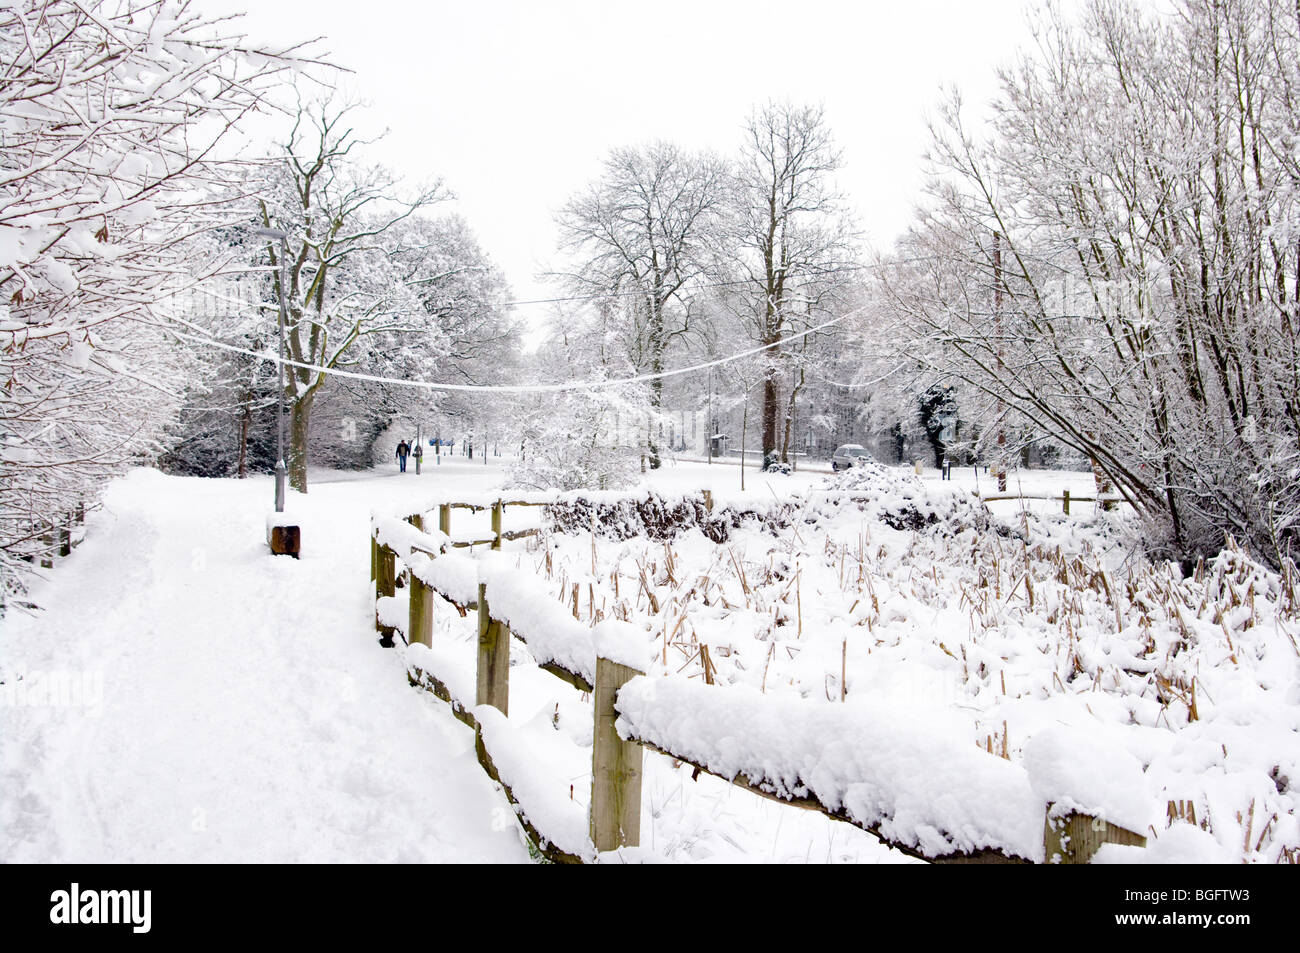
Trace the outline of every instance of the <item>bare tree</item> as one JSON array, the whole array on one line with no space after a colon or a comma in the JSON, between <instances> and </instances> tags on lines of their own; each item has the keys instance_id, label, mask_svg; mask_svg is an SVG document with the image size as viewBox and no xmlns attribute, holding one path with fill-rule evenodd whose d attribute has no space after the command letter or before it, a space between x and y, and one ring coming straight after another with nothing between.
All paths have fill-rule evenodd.
<instances>
[{"instance_id":1,"label":"bare tree","mask_svg":"<svg viewBox=\"0 0 1300 953\"><path fill-rule=\"evenodd\" d=\"M577 257L576 271L565 278L577 293L610 295L609 307L626 317L625 340L634 367L643 372L660 373L665 369L665 355L674 342L694 331L691 295L710 267L712 240L725 188L724 163L709 154L691 154L670 143L656 142L643 147L614 149L606 159L603 176L567 204L557 216L565 250ZM663 380L651 381L652 410L657 412L662 406ZM657 446L650 441L651 466L659 466Z\"/></svg>"},{"instance_id":2,"label":"bare tree","mask_svg":"<svg viewBox=\"0 0 1300 953\"><path fill-rule=\"evenodd\" d=\"M734 298L756 343L774 346L768 356L762 399L762 442L765 467L788 456L788 440L782 442L781 397L783 369L790 364L790 351L775 346L788 334L806 327L814 313L824 315L838 288L848 280L854 234L840 195L833 189L832 176L841 163L820 107L770 103L753 111L746 125L745 145L733 175L728 233L722 269L735 276L738 292Z\"/></svg>"},{"instance_id":3,"label":"bare tree","mask_svg":"<svg viewBox=\"0 0 1300 953\"><path fill-rule=\"evenodd\" d=\"M350 154L362 143L350 125L350 106L337 107L327 102L300 107L285 147L278 188L261 205L262 223L289 232L288 259L284 268L286 287L280 288L280 245L273 241L267 247L275 272L277 295L282 289L287 306L285 335L288 357L298 365L287 368L286 401L290 410L290 436L287 462L291 486L306 493L310 417L313 403L330 370L355 363L369 338L427 334L431 323L416 293L425 276L401 271L404 264L388 255L387 242L398 225L412 215L450 197L438 182L407 196L400 195L397 180L384 169L360 165Z\"/></svg>"}]
</instances>

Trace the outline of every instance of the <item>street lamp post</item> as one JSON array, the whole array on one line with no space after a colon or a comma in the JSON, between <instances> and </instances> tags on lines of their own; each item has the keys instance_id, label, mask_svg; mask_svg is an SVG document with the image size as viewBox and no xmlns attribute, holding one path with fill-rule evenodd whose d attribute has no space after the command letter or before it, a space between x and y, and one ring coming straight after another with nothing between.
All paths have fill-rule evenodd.
<instances>
[{"instance_id":1,"label":"street lamp post","mask_svg":"<svg viewBox=\"0 0 1300 953\"><path fill-rule=\"evenodd\" d=\"M284 512L285 498L285 485L287 470L284 457L284 400L285 382L284 359L284 329L286 316L285 292L287 249L287 232L281 229L267 228L256 228L253 234L279 240L281 249L280 262L280 275L278 299L278 345L279 355L278 366L279 378L277 412L277 462L275 468L275 512L280 513Z\"/></svg>"}]
</instances>

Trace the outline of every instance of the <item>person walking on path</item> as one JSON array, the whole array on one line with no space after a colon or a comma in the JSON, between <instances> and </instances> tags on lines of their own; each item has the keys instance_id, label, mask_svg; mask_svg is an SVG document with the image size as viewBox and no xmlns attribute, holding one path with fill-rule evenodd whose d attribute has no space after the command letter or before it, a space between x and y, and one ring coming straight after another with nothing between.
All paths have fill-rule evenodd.
<instances>
[{"instance_id":1,"label":"person walking on path","mask_svg":"<svg viewBox=\"0 0 1300 953\"><path fill-rule=\"evenodd\" d=\"M410 447L403 439L398 445L396 449L396 454L399 464L400 472L406 472L406 464L407 458L410 452Z\"/></svg>"}]
</instances>

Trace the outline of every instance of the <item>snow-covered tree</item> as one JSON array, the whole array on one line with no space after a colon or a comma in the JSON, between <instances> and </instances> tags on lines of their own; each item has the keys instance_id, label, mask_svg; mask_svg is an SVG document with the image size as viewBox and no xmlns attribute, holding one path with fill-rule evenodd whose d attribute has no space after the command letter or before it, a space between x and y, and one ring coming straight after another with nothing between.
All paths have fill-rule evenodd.
<instances>
[{"instance_id":1,"label":"snow-covered tree","mask_svg":"<svg viewBox=\"0 0 1300 953\"><path fill-rule=\"evenodd\" d=\"M650 425L654 422L651 389L645 384L604 385L600 382L623 379L636 372L617 341L619 331L608 323L608 312L598 308L585 314L575 311L564 312L553 321L553 335L531 359L533 381L541 384L592 382L592 387L517 395L509 399L520 437L517 457L506 474L508 486L535 489L615 489L635 484Z\"/></svg>"},{"instance_id":2,"label":"snow-covered tree","mask_svg":"<svg viewBox=\"0 0 1300 953\"><path fill-rule=\"evenodd\" d=\"M624 319L623 339L634 367L645 373L662 373L670 346L695 331L700 317L691 298L710 271L726 186L725 164L713 155L689 153L674 144L660 141L641 147L615 149L605 158L603 176L570 200L557 215L564 250L575 258L573 273L565 275L569 289L581 295L609 295L607 306ZM663 382L658 378L650 383L653 409L662 408ZM650 466L659 466L658 448L650 441Z\"/></svg>"},{"instance_id":3,"label":"snow-covered tree","mask_svg":"<svg viewBox=\"0 0 1300 953\"><path fill-rule=\"evenodd\" d=\"M93 500L105 477L133 461L148 459L159 449L158 439L175 410L188 369L186 358L164 329L170 297L191 281L196 266L186 253L191 238L226 221L233 208L218 201L236 185L218 160L222 143L287 68L303 64L292 51L253 48L232 33L229 21L206 18L185 0L141 4L106 0L21 0L0 7L0 396L4 419L0 445L0 551L8 581L13 560L27 556L44 520L61 519L76 503Z\"/></svg>"},{"instance_id":4,"label":"snow-covered tree","mask_svg":"<svg viewBox=\"0 0 1300 953\"><path fill-rule=\"evenodd\" d=\"M396 223L335 265L330 295L385 307L384 322L354 342L341 369L389 379L474 384L515 378L520 334L508 308L509 293L502 273L481 249L467 224L456 214L432 218L419 212ZM275 350L278 312L273 273L262 240L244 227L221 235L245 259L244 268L198 287L186 312L190 320L238 352L209 347L200 351L200 373L187 390L187 400L174 429L178 444L160 462L175 472L221 475L270 470L275 464L276 368L262 356ZM327 373L313 396L307 435L313 462L327 467L370 467L375 440L394 421L470 417L486 422L481 410L491 401L465 399L464 392L421 389ZM392 320L403 307L410 315L406 325Z\"/></svg>"},{"instance_id":5,"label":"snow-covered tree","mask_svg":"<svg viewBox=\"0 0 1300 953\"><path fill-rule=\"evenodd\" d=\"M252 243L245 228L217 231L210 255L230 257L226 272L202 282L176 300L179 319L238 351L208 346L197 347L185 391L185 400L168 431L170 447L157 462L167 472L206 476L245 476L250 472L270 472L276 463L275 411L278 382L274 365L247 352L263 353L274 346L277 309L268 275L250 262L263 251Z\"/></svg>"},{"instance_id":6,"label":"snow-covered tree","mask_svg":"<svg viewBox=\"0 0 1300 953\"><path fill-rule=\"evenodd\" d=\"M262 225L288 232L283 294L287 308L285 334L287 358L302 366L287 366L285 400L289 416L287 462L291 486L306 493L310 419L314 401L330 370L354 368L367 353L386 352L389 362L435 351L437 342L428 336L435 328L416 291L435 275L411 270L408 262L389 255L397 226L410 216L449 197L439 182L403 196L396 178L381 168L359 164L350 154L360 141L350 123L350 108L324 103L303 105L285 144L278 183L261 205ZM272 239L266 245L277 295L281 294L281 243Z\"/></svg>"},{"instance_id":7,"label":"snow-covered tree","mask_svg":"<svg viewBox=\"0 0 1300 953\"><path fill-rule=\"evenodd\" d=\"M400 279L409 285L434 332L420 345L424 371L411 366L405 373L425 373L441 382L472 385L495 384L519 379L521 325L509 307L510 290L500 269L482 249L467 222L456 214L437 217L415 216L397 225L387 246L389 258L399 269ZM460 391L406 391L397 395L409 414L463 420L494 432L498 430L494 396Z\"/></svg>"},{"instance_id":8,"label":"snow-covered tree","mask_svg":"<svg viewBox=\"0 0 1300 953\"><path fill-rule=\"evenodd\" d=\"M775 346L786 336L820 322L834 306L836 294L851 276L853 230L846 216L844 201L835 191L831 177L841 163L821 108L770 102L751 113L745 128L745 143L732 177L728 229L722 269L732 277L748 333L757 344L775 345L769 353L763 389L761 428L765 465L788 458L788 413L798 395L800 369L787 347ZM784 418L780 398L786 373L794 375Z\"/></svg>"},{"instance_id":9,"label":"snow-covered tree","mask_svg":"<svg viewBox=\"0 0 1300 953\"><path fill-rule=\"evenodd\" d=\"M1300 162L1300 11L1288 0L1183 0L1171 16L1113 0L1093 0L1075 25L1052 13L1039 25L1037 49L1004 74L994 130L984 139L967 127L958 102L948 103L933 146L937 175L926 213L901 249L889 287L897 308L927 330L948 357L946 368L997 400L1010 427L1022 420L1093 459L1099 475L1162 527L1173 553L1184 556L1215 549L1229 532L1277 563L1295 548L1299 522L1300 382Z\"/></svg>"}]
</instances>

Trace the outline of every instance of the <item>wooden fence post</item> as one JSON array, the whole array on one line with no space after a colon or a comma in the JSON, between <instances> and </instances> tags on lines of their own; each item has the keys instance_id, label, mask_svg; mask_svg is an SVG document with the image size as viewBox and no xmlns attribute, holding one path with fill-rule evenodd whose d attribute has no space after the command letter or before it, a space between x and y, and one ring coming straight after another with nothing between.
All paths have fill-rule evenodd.
<instances>
[{"instance_id":1,"label":"wooden fence post","mask_svg":"<svg viewBox=\"0 0 1300 953\"><path fill-rule=\"evenodd\" d=\"M73 515L68 513L59 528L59 548L58 552L59 556L64 557L69 556L72 550L71 541L71 530Z\"/></svg>"},{"instance_id":2,"label":"wooden fence post","mask_svg":"<svg viewBox=\"0 0 1300 953\"><path fill-rule=\"evenodd\" d=\"M712 513L714 506L713 494L711 490L705 489L702 494L707 512Z\"/></svg>"},{"instance_id":3,"label":"wooden fence post","mask_svg":"<svg viewBox=\"0 0 1300 953\"><path fill-rule=\"evenodd\" d=\"M376 598L395 595L395 552L386 545L380 545L378 553L378 564L376 578ZM376 629L380 634L380 645L386 647L393 647L393 627L382 625L376 613Z\"/></svg>"},{"instance_id":4,"label":"wooden fence post","mask_svg":"<svg viewBox=\"0 0 1300 953\"><path fill-rule=\"evenodd\" d=\"M490 548L493 550L500 550L502 541L502 523L503 505L501 499L492 504L491 511L491 528L494 538Z\"/></svg>"},{"instance_id":5,"label":"wooden fence post","mask_svg":"<svg viewBox=\"0 0 1300 953\"><path fill-rule=\"evenodd\" d=\"M508 713L508 682L510 633L507 627L492 619L486 596L486 586L481 582L478 586L478 646L476 704L487 704L497 708L504 715ZM493 780L499 780L494 764L485 746L480 725L475 724L475 753L480 764Z\"/></svg>"},{"instance_id":6,"label":"wooden fence post","mask_svg":"<svg viewBox=\"0 0 1300 953\"><path fill-rule=\"evenodd\" d=\"M1068 516L1070 513L1070 492L1067 487L1063 492L1063 514Z\"/></svg>"},{"instance_id":7,"label":"wooden fence post","mask_svg":"<svg viewBox=\"0 0 1300 953\"><path fill-rule=\"evenodd\" d=\"M418 578L414 572L409 572L409 603L407 641L411 644L418 642L427 646L432 646L433 599L433 591ZM419 531L424 532L424 513L415 513L407 517L407 521ZM417 459L417 473L419 468Z\"/></svg>"},{"instance_id":8,"label":"wooden fence post","mask_svg":"<svg viewBox=\"0 0 1300 953\"><path fill-rule=\"evenodd\" d=\"M439 530L444 534L450 536L451 528L451 507L448 503L439 504Z\"/></svg>"},{"instance_id":9,"label":"wooden fence post","mask_svg":"<svg viewBox=\"0 0 1300 953\"><path fill-rule=\"evenodd\" d=\"M52 521L46 525L46 531L41 537L42 548L41 566L44 568L53 568L54 562L55 537L54 530L54 524Z\"/></svg>"},{"instance_id":10,"label":"wooden fence post","mask_svg":"<svg viewBox=\"0 0 1300 953\"><path fill-rule=\"evenodd\" d=\"M1146 846L1146 837L1098 818L1072 812L1060 817L1052 817L1053 805L1049 804L1045 829L1045 861L1052 864L1056 856L1061 864L1088 864L1103 844L1110 843L1125 845Z\"/></svg>"},{"instance_id":11,"label":"wooden fence post","mask_svg":"<svg viewBox=\"0 0 1300 953\"><path fill-rule=\"evenodd\" d=\"M370 579L373 583L377 578L378 546L372 530L370 541Z\"/></svg>"},{"instance_id":12,"label":"wooden fence post","mask_svg":"<svg viewBox=\"0 0 1300 953\"><path fill-rule=\"evenodd\" d=\"M407 635L408 644L420 643L431 647L433 615L432 608L432 590L411 571L409 590L410 595L408 628Z\"/></svg>"},{"instance_id":13,"label":"wooden fence post","mask_svg":"<svg viewBox=\"0 0 1300 953\"><path fill-rule=\"evenodd\" d=\"M85 517L85 506L84 502L78 502L75 509L75 519L78 524L84 523Z\"/></svg>"},{"instance_id":14,"label":"wooden fence post","mask_svg":"<svg viewBox=\"0 0 1300 953\"><path fill-rule=\"evenodd\" d=\"M508 679L510 634L508 628L491 617L486 595L486 586L481 582L478 587L478 650L476 704L489 704L508 715Z\"/></svg>"},{"instance_id":15,"label":"wooden fence post","mask_svg":"<svg viewBox=\"0 0 1300 953\"><path fill-rule=\"evenodd\" d=\"M598 852L612 850L622 846L639 846L643 750L638 743L621 739L615 729L617 714L614 705L617 692L626 682L644 673L598 656L596 663L593 704L594 718L590 836Z\"/></svg>"}]
</instances>

